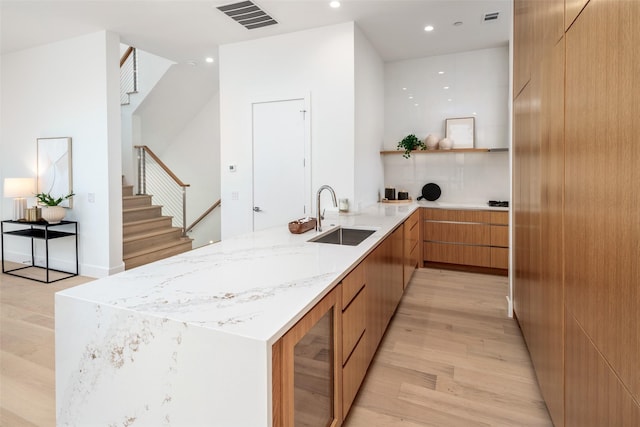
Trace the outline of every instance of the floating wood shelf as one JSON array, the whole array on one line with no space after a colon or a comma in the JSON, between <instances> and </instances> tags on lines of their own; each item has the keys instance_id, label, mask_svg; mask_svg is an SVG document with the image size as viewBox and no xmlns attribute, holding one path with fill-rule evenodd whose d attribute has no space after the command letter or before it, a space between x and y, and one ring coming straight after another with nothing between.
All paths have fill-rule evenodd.
<instances>
[{"instance_id":1,"label":"floating wood shelf","mask_svg":"<svg viewBox=\"0 0 640 427\"><path fill-rule=\"evenodd\" d=\"M425 154L448 153L453 153L476 152L487 152L508 151L508 148L462 148L460 149L456 149L442 150L438 149L434 150L415 150L411 151L411 154ZM404 150L384 150L379 152L384 155L389 154L404 154Z\"/></svg>"}]
</instances>

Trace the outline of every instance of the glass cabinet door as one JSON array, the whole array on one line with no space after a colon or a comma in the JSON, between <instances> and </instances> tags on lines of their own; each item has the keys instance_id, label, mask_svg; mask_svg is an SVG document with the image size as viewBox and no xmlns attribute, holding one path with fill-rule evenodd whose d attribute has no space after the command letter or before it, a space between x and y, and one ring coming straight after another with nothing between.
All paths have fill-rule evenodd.
<instances>
[{"instance_id":1,"label":"glass cabinet door","mask_svg":"<svg viewBox=\"0 0 640 427\"><path fill-rule=\"evenodd\" d=\"M286 333L273 347L272 371L273 375L273 427L337 427L341 425L342 418L341 409L341 379L342 371L339 367L338 346L341 341L337 340L340 317L336 314L341 311L337 304L338 287L330 292Z\"/></svg>"},{"instance_id":2,"label":"glass cabinet door","mask_svg":"<svg viewBox=\"0 0 640 427\"><path fill-rule=\"evenodd\" d=\"M331 425L333 418L333 370L332 361L333 340L332 325L333 309L331 309L310 329L294 347L294 427L325 427Z\"/></svg>"}]
</instances>

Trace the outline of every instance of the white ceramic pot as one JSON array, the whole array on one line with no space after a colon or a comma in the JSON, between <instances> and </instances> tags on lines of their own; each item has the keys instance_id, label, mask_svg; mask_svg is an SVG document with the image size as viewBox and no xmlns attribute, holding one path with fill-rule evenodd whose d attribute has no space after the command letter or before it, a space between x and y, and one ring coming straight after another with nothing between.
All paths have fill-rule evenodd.
<instances>
[{"instance_id":1,"label":"white ceramic pot","mask_svg":"<svg viewBox=\"0 0 640 427\"><path fill-rule=\"evenodd\" d=\"M41 217L50 224L55 224L60 223L66 214L66 208L59 206L42 206L41 213Z\"/></svg>"},{"instance_id":2,"label":"white ceramic pot","mask_svg":"<svg viewBox=\"0 0 640 427\"><path fill-rule=\"evenodd\" d=\"M428 149L426 150L433 150L438 148L438 139L435 135L430 134L425 138L424 143Z\"/></svg>"},{"instance_id":3,"label":"white ceramic pot","mask_svg":"<svg viewBox=\"0 0 640 427\"><path fill-rule=\"evenodd\" d=\"M442 150L448 150L452 148L453 146L453 140L449 138L444 138L439 141L439 148Z\"/></svg>"}]
</instances>

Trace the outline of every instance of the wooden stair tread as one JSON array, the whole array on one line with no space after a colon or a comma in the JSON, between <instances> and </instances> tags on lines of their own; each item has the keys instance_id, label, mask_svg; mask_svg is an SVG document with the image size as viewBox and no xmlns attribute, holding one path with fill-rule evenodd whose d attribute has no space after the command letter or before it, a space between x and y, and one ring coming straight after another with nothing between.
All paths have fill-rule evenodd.
<instances>
[{"instance_id":1,"label":"wooden stair tread","mask_svg":"<svg viewBox=\"0 0 640 427\"><path fill-rule=\"evenodd\" d=\"M126 222L123 223L123 226L129 226L140 225L166 220L166 218L174 218L171 216L160 216L158 217L150 218L146 219L130 221Z\"/></svg>"},{"instance_id":2,"label":"wooden stair tread","mask_svg":"<svg viewBox=\"0 0 640 427\"><path fill-rule=\"evenodd\" d=\"M153 196L149 195L129 195L127 196L122 196L123 200L125 199L128 200L139 198L150 198Z\"/></svg>"},{"instance_id":3,"label":"wooden stair tread","mask_svg":"<svg viewBox=\"0 0 640 427\"><path fill-rule=\"evenodd\" d=\"M166 234L171 234L182 229L179 227L168 227L164 228L160 228L148 231L132 234L128 236L123 238L123 243L128 243L133 241L161 235Z\"/></svg>"},{"instance_id":4,"label":"wooden stair tread","mask_svg":"<svg viewBox=\"0 0 640 427\"><path fill-rule=\"evenodd\" d=\"M192 244L193 239L186 237L181 237L180 239L166 243L157 245L146 249L134 252L123 257L124 261L137 257L162 251L162 250L183 245Z\"/></svg>"},{"instance_id":5,"label":"wooden stair tread","mask_svg":"<svg viewBox=\"0 0 640 427\"><path fill-rule=\"evenodd\" d=\"M162 208L162 206L160 205L147 205L149 206L144 206L127 208L123 208L123 213L134 212Z\"/></svg>"},{"instance_id":6,"label":"wooden stair tread","mask_svg":"<svg viewBox=\"0 0 640 427\"><path fill-rule=\"evenodd\" d=\"M135 194L132 196L122 196L122 200L124 201L127 200L146 199L147 199L151 200L151 196L147 194Z\"/></svg>"}]
</instances>

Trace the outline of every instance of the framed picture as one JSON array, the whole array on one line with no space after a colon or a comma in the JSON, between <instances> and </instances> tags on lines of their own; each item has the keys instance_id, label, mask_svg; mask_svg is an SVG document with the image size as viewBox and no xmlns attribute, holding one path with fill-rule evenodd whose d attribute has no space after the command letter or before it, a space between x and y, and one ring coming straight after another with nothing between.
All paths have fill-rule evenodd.
<instances>
[{"instance_id":1,"label":"framed picture","mask_svg":"<svg viewBox=\"0 0 640 427\"><path fill-rule=\"evenodd\" d=\"M450 118L445 120L446 124L445 134L446 138L453 140L453 148L474 148L475 142L475 117L466 117L464 118Z\"/></svg>"},{"instance_id":2,"label":"framed picture","mask_svg":"<svg viewBox=\"0 0 640 427\"><path fill-rule=\"evenodd\" d=\"M37 193L48 193L55 198L64 196L72 192L72 170L71 137L61 137L59 138L41 138L37 139L37 175L38 179L37 188ZM62 202L60 206L72 208L72 197Z\"/></svg>"}]
</instances>

